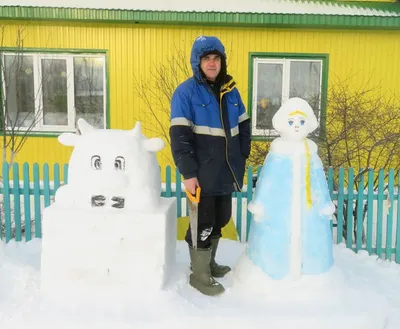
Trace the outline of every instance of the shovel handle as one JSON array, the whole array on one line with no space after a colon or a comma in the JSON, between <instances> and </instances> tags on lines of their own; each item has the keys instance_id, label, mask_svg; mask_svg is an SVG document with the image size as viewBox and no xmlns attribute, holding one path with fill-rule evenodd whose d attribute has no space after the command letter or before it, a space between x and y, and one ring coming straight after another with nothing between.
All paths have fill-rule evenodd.
<instances>
[{"instance_id":1,"label":"shovel handle","mask_svg":"<svg viewBox=\"0 0 400 329\"><path fill-rule=\"evenodd\" d=\"M200 196L201 188L199 187L196 188L196 192L197 193L193 194L186 190L186 194L190 201L192 201L194 203L199 203L200 201Z\"/></svg>"}]
</instances>

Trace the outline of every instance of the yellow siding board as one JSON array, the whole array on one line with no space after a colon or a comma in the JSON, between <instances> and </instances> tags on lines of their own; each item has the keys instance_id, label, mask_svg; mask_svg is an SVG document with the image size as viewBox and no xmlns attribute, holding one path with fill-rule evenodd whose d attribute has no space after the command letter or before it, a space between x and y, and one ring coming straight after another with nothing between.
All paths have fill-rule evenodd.
<instances>
[{"instance_id":1,"label":"yellow siding board","mask_svg":"<svg viewBox=\"0 0 400 329\"><path fill-rule=\"evenodd\" d=\"M185 51L189 62L190 48L195 37L199 35L218 35L227 47L229 71L234 77L246 103L249 94L248 77L248 52L309 53L329 53L329 83L334 75L343 79L351 74L355 76L356 87L364 85L368 81L373 85L379 85L386 91L399 93L400 61L400 31L354 30L320 30L261 28L251 28L180 26L106 24L31 22L21 22L17 25L9 22L0 22L6 26L5 46L12 47L15 43L17 26L23 24L25 28L24 47L29 48L54 49L103 49L108 51L110 100L110 128L131 129L138 117L146 128L151 128L154 119L145 113L145 105L135 94L135 76L146 81L151 81L151 72L156 66L167 63L168 59L176 49ZM68 161L72 148L60 145L55 137L31 137L16 158L18 162L58 163L62 164ZM159 157L161 165L171 164L169 150L167 146ZM169 126L166 119L164 125ZM148 135L155 136L155 132Z\"/></svg>"}]
</instances>

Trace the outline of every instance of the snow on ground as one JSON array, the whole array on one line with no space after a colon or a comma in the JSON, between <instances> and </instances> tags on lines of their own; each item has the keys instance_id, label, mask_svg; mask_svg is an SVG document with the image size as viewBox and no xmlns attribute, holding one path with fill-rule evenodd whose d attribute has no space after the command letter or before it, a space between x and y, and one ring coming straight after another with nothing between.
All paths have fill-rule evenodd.
<instances>
[{"instance_id":1,"label":"snow on ground","mask_svg":"<svg viewBox=\"0 0 400 329\"><path fill-rule=\"evenodd\" d=\"M370 329L400 329L400 266L392 262L380 260L363 252L356 255L342 245L335 246L335 267L331 274L333 281L337 279L337 290L324 297L325 302L321 302L318 280L297 287L296 293L290 289L272 290L270 295L254 294L235 284L233 272L220 280L226 288L225 294L219 297L207 297L200 294L187 284L189 258L185 243L179 240L177 251L177 264L174 277L166 290L156 294L139 295L96 292L94 297L62 298L57 302L45 300L40 294L40 262L41 240L37 239L26 243L11 242L6 245L3 263L0 267L0 328L47 328L50 324L59 328L88 328L94 324L98 328L140 328L195 328L214 327L235 328L243 327L254 328L283 329L291 328L302 329L359 328ZM234 267L244 249L244 245L230 240L222 240L217 259ZM357 304L347 298L356 295L363 297L357 299ZM377 319L378 323L370 322L371 316Z\"/></svg>"}]
</instances>

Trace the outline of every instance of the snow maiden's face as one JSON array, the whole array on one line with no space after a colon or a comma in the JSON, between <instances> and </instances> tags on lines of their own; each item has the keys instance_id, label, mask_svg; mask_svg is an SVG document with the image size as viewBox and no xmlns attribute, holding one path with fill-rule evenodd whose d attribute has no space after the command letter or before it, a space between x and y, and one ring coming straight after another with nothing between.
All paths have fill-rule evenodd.
<instances>
[{"instance_id":1,"label":"snow maiden's face","mask_svg":"<svg viewBox=\"0 0 400 329\"><path fill-rule=\"evenodd\" d=\"M282 133L282 137L287 137L291 139L292 140L303 140L308 134L308 130L307 132L306 125L307 115L299 110L297 110L289 114L289 116L287 120L287 127Z\"/></svg>"},{"instance_id":2,"label":"snow maiden's face","mask_svg":"<svg viewBox=\"0 0 400 329\"><path fill-rule=\"evenodd\" d=\"M317 120L313 111L309 104L304 100L300 98L291 98L283 104L274 116L272 121L274 129L281 135L282 139L293 141L301 141L306 139L307 135L316 129L318 125Z\"/></svg>"}]
</instances>

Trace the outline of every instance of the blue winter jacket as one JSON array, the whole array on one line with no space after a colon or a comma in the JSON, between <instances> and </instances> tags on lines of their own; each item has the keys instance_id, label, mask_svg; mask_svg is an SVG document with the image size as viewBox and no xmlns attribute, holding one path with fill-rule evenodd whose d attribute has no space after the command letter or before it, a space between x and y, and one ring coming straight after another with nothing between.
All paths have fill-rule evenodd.
<instances>
[{"instance_id":1,"label":"blue winter jacket","mask_svg":"<svg viewBox=\"0 0 400 329\"><path fill-rule=\"evenodd\" d=\"M218 101L210 86L200 72L200 57L206 53L216 51L223 56L224 64L226 56L224 47L216 37L198 37L194 43L191 55L191 64L193 72L193 76L178 86L173 95L171 103L171 118L170 137L172 154L176 165L185 179L196 177L202 190L202 196L211 195L225 195L242 188L245 168L245 162L250 152L250 121L239 93L232 78L228 76L224 77L224 82L220 88ZM226 72L226 68L222 68L221 72Z\"/></svg>"}]
</instances>

